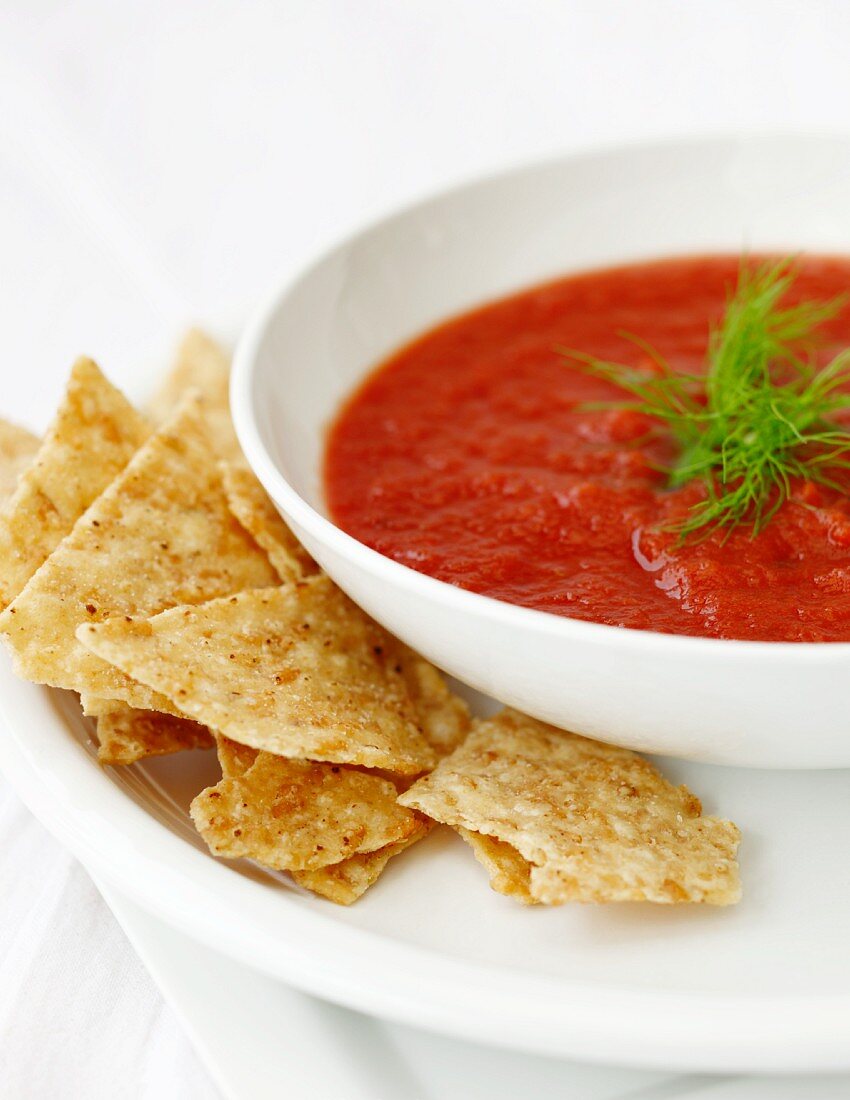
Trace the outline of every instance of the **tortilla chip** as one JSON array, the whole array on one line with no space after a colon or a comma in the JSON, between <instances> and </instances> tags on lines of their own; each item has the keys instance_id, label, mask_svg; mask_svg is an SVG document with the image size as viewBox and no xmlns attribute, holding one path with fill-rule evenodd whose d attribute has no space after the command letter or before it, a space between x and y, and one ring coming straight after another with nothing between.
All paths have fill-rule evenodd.
<instances>
[{"instance_id":1,"label":"tortilla chip","mask_svg":"<svg viewBox=\"0 0 850 1100\"><path fill-rule=\"evenodd\" d=\"M106 765L126 765L148 757L168 754L198 748L207 749L212 747L214 742L208 730L191 720L157 712L134 709L116 701L111 709L97 718L97 735L99 743L98 761Z\"/></svg>"},{"instance_id":2,"label":"tortilla chip","mask_svg":"<svg viewBox=\"0 0 850 1100\"><path fill-rule=\"evenodd\" d=\"M91 360L81 358L74 364L62 403L34 458L0 516L0 608L5 607L18 593L95 499L125 467L149 434L149 426Z\"/></svg>"},{"instance_id":3,"label":"tortilla chip","mask_svg":"<svg viewBox=\"0 0 850 1100\"><path fill-rule=\"evenodd\" d=\"M398 806L396 788L389 780L357 770L326 763L289 759L261 752L252 766L240 776L225 779L202 792L192 802L190 812L198 830L215 855L230 858L250 858L277 870L311 870L334 863L356 853L374 851L407 839L418 827L417 815Z\"/></svg>"},{"instance_id":4,"label":"tortilla chip","mask_svg":"<svg viewBox=\"0 0 850 1100\"><path fill-rule=\"evenodd\" d=\"M0 419L0 504L4 504L13 495L21 476L32 461L40 445L38 437L22 427Z\"/></svg>"},{"instance_id":5,"label":"tortilla chip","mask_svg":"<svg viewBox=\"0 0 850 1100\"><path fill-rule=\"evenodd\" d=\"M229 393L230 360L228 354L210 336L198 329L192 329L184 337L178 349L175 364L147 408L155 423L164 423L171 417L182 400L190 390L197 390L204 398L211 440L218 456L234 461L244 461L230 416Z\"/></svg>"},{"instance_id":6,"label":"tortilla chip","mask_svg":"<svg viewBox=\"0 0 850 1100\"><path fill-rule=\"evenodd\" d=\"M348 905L360 898L380 877L390 860L424 837L433 826L426 820L418 818L416 827L408 838L399 842L387 845L373 852L359 854L335 864L313 870L292 872L292 877L297 884L337 904Z\"/></svg>"},{"instance_id":7,"label":"tortilla chip","mask_svg":"<svg viewBox=\"0 0 850 1100\"><path fill-rule=\"evenodd\" d=\"M246 468L225 462L222 466L223 481L229 505L235 517L267 553L282 581L300 580L319 571L319 567L300 543L281 517L272 501L254 475Z\"/></svg>"},{"instance_id":8,"label":"tortilla chip","mask_svg":"<svg viewBox=\"0 0 850 1100\"><path fill-rule=\"evenodd\" d=\"M702 818L700 802L684 787L673 787L648 761L627 750L568 734L507 709L492 719L473 722L472 732L460 748L400 797L400 804L415 808L436 820L507 843L530 865L529 892L534 900L550 905L571 901L627 901L733 903L741 897L735 856L740 834L734 823L711 817Z\"/></svg>"},{"instance_id":9,"label":"tortilla chip","mask_svg":"<svg viewBox=\"0 0 850 1100\"><path fill-rule=\"evenodd\" d=\"M458 827L457 832L470 845L477 860L488 871L491 888L497 892L515 898L524 904L535 904L537 900L532 897L530 890L531 865L510 845L493 837Z\"/></svg>"},{"instance_id":10,"label":"tortilla chip","mask_svg":"<svg viewBox=\"0 0 850 1100\"><path fill-rule=\"evenodd\" d=\"M241 744L219 734L215 734L215 743L223 778L237 778L241 776L253 766L259 754L258 750Z\"/></svg>"},{"instance_id":11,"label":"tortilla chip","mask_svg":"<svg viewBox=\"0 0 850 1100\"><path fill-rule=\"evenodd\" d=\"M408 647L396 642L401 652L400 661L403 675L416 711L421 730L425 738L440 757L452 752L468 734L471 723L470 711L466 702L449 689L442 674L429 662Z\"/></svg>"},{"instance_id":12,"label":"tortilla chip","mask_svg":"<svg viewBox=\"0 0 850 1100\"><path fill-rule=\"evenodd\" d=\"M449 689L441 673L431 664L412 650L398 643L401 650L402 671L412 698L423 736L440 756L453 750L468 733L471 721L467 703ZM292 873L294 880L300 885L337 904L348 905L359 899L380 877L391 859L428 835L434 823L420 817L420 827L406 840L371 853L355 856L336 864L313 871ZM483 863L479 840L495 847L499 842L474 835L476 839L468 840ZM528 866L509 845L501 845L522 868L528 878Z\"/></svg>"},{"instance_id":13,"label":"tortilla chip","mask_svg":"<svg viewBox=\"0 0 850 1100\"><path fill-rule=\"evenodd\" d=\"M189 397L174 419L151 437L112 484L78 520L72 531L0 617L0 629L7 637L19 674L35 681L125 703L142 710L175 711L166 698L133 681L92 653L74 637L78 625L111 617L152 614L175 604L197 603L251 586L273 583L276 578L269 561L229 513L214 455L208 442L199 400Z\"/></svg>"},{"instance_id":14,"label":"tortilla chip","mask_svg":"<svg viewBox=\"0 0 850 1100\"><path fill-rule=\"evenodd\" d=\"M225 491L233 514L266 552L282 580L300 580L320 572L320 568L296 538L278 512L274 504L256 477L245 467L222 463ZM418 714L423 733L431 746L440 753L452 751L468 732L470 719L469 710L465 702L449 690L443 677L434 666L400 642L396 642L402 666L402 672Z\"/></svg>"},{"instance_id":15,"label":"tortilla chip","mask_svg":"<svg viewBox=\"0 0 850 1100\"><path fill-rule=\"evenodd\" d=\"M124 705L117 700L107 699L89 694L84 693L80 695L80 701L83 714L86 717L99 717L105 714L109 714Z\"/></svg>"},{"instance_id":16,"label":"tortilla chip","mask_svg":"<svg viewBox=\"0 0 850 1100\"><path fill-rule=\"evenodd\" d=\"M417 825L405 840L386 845L372 852L358 854L328 866L308 871L292 871L292 877L300 885L338 904L348 905L358 899L380 876L390 860L426 835L432 827L432 822L416 814ZM240 744L220 735L216 735L216 745L224 779L244 776L260 755L257 750ZM343 776L347 770L343 766L341 770Z\"/></svg>"},{"instance_id":17,"label":"tortilla chip","mask_svg":"<svg viewBox=\"0 0 850 1100\"><path fill-rule=\"evenodd\" d=\"M420 733L393 639L354 605L327 577L317 576L298 584L244 592L197 607L179 607L144 621L114 620L83 626L77 636L91 651L171 700L182 713L243 744L284 756L382 768L400 775L421 773L434 763L434 753Z\"/></svg>"}]
</instances>

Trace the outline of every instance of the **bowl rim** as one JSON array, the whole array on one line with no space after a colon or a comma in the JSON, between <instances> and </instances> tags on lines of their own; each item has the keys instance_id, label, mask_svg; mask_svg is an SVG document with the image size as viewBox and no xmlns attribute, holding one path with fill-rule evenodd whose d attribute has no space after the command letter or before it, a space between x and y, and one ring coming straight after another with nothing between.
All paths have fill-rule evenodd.
<instances>
[{"instance_id":1,"label":"bowl rim","mask_svg":"<svg viewBox=\"0 0 850 1100\"><path fill-rule=\"evenodd\" d=\"M354 538L308 503L286 478L263 442L255 410L254 385L260 349L274 318L298 286L321 267L376 230L404 220L463 193L560 166L593 161L617 161L636 156L660 155L755 145L774 147L786 144L815 144L842 145L850 151L850 133L793 132L771 131L740 135L726 134L606 144L521 162L507 168L477 174L421 196L360 224L308 262L278 278L250 314L234 353L230 387L231 408L238 440L253 471L281 509L322 544L372 576L461 615L470 615L517 629L552 635L574 643L611 646L666 657L761 660L766 658L794 663L845 663L850 657L850 642L811 642L759 641L667 633L577 619L511 603L465 589L420 572L383 555Z\"/></svg>"}]
</instances>

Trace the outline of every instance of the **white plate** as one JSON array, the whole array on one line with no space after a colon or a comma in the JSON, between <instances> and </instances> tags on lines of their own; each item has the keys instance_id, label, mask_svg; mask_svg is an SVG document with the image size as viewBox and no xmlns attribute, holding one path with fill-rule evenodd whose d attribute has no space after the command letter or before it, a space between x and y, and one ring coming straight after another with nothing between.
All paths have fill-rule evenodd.
<instances>
[{"instance_id":1,"label":"white plate","mask_svg":"<svg viewBox=\"0 0 850 1100\"><path fill-rule=\"evenodd\" d=\"M228 1100L279 1100L283 1081L287 1100L345 1097L352 1100L468 1100L473 1081L476 1095L492 1100L512 1100L526 1095L538 1100L563 1100L567 1096L590 1100L750 1100L836 1100L850 1094L849 1076L759 1077L658 1074L644 1071L585 1066L457 1041L382 1022L319 1001L239 965L162 924L100 880L99 889L143 961L188 1032L206 1066ZM232 1004L239 1004L239 1027L233 1025Z\"/></svg>"},{"instance_id":2,"label":"white plate","mask_svg":"<svg viewBox=\"0 0 850 1100\"><path fill-rule=\"evenodd\" d=\"M524 1094L539 1100L563 1100L565 1093L587 1100L629 1100L639 1090L663 1086L665 1100L688 1100L719 1084L717 1077L669 1075L637 1070L571 1065L563 1061L482 1047L383 1022L315 999L229 960L155 920L100 879L96 884L170 1005L179 1016L203 1062L228 1100L280 1100L283 1081L287 1100L469 1100L471 1082L475 1082L476 1095L492 1100L513 1100ZM239 1004L239 1027L233 1027L232 1004ZM742 1078L726 1078L727 1085Z\"/></svg>"},{"instance_id":3,"label":"white plate","mask_svg":"<svg viewBox=\"0 0 850 1100\"><path fill-rule=\"evenodd\" d=\"M707 809L727 812L742 825L745 899L735 910L625 906L529 910L493 893L467 848L446 831L436 833L394 863L373 890L349 910L303 895L248 865L226 865L208 856L183 811L192 793L217 774L210 754L192 753L125 769L99 769L75 697L17 682L4 663L0 673L0 765L39 818L87 864L152 913L211 947L319 996L384 1017L462 1037L538 1052L608 1063L704 1070L837 1070L850 1068L850 875L845 858L850 842L847 772L760 773L665 761L668 774L687 781L704 797Z\"/></svg>"}]
</instances>

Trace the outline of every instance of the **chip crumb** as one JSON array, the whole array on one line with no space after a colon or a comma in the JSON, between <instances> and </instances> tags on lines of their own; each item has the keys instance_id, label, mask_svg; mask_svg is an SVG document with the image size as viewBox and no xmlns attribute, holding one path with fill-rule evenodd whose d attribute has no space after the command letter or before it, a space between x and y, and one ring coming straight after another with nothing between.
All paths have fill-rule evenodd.
<instances>
[{"instance_id":1,"label":"chip crumb","mask_svg":"<svg viewBox=\"0 0 850 1100\"><path fill-rule=\"evenodd\" d=\"M713 817L701 817L699 801L686 788L672 786L649 761L628 750L567 733L507 709L491 719L474 721L470 735L453 754L399 797L399 802L437 820L510 846L529 864L528 889L529 899L550 905L573 901L649 901L657 903L700 902L718 905L734 904L741 897L736 856L740 833L733 823ZM505 866L504 851L481 841L475 851L490 871L494 888L517 894L518 874Z\"/></svg>"}]
</instances>

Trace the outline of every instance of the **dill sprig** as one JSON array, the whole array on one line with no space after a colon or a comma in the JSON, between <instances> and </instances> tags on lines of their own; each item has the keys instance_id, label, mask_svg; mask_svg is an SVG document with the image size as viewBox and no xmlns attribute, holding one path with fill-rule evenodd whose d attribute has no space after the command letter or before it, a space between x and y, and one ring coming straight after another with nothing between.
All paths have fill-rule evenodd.
<instances>
[{"instance_id":1,"label":"dill sprig","mask_svg":"<svg viewBox=\"0 0 850 1100\"><path fill-rule=\"evenodd\" d=\"M634 401L596 403L592 406L634 409L662 422L679 446L678 460L666 470L671 489L699 479L707 494L675 528L683 541L690 536L704 537L720 527L728 533L740 524L750 524L754 538L789 497L793 480L799 478L845 492L835 475L850 468L850 434L832 420L836 413L850 405L850 350L839 353L824 369L818 369L812 354L819 326L838 312L844 300L780 305L796 278L791 258L750 268L743 263L735 292L729 297L722 322L710 332L705 376L675 372L657 351L637 337L629 337L650 357L651 369L635 369L578 352L559 349L587 372L627 391Z\"/></svg>"}]
</instances>

